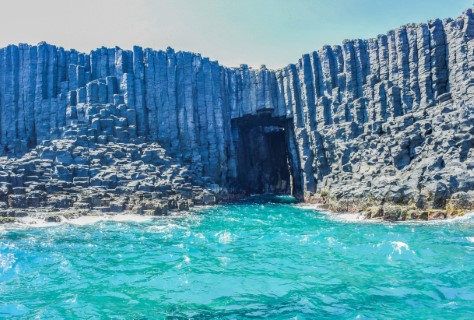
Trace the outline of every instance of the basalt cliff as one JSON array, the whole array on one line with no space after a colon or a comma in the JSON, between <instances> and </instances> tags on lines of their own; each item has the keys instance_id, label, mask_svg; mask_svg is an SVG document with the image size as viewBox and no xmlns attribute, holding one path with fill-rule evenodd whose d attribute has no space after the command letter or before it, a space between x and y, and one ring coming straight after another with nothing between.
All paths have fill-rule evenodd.
<instances>
[{"instance_id":1,"label":"basalt cliff","mask_svg":"<svg viewBox=\"0 0 474 320\"><path fill-rule=\"evenodd\" d=\"M0 50L0 208L5 221L24 214L28 208L46 207L45 211L66 209L117 212L128 210L143 214L163 214L174 209L186 209L193 205L208 204L237 195L257 193L291 193L301 200L320 202L337 211L364 212L367 217L393 220L442 218L463 213L474 208L474 13L469 9L456 19L434 20L424 23L407 25L370 40L349 40L338 46L326 46L281 69L253 68L243 65L238 68L228 68L197 54L171 50L101 48L87 54L43 43L36 45L11 45ZM47 216L51 222L62 218Z\"/></svg>"}]
</instances>

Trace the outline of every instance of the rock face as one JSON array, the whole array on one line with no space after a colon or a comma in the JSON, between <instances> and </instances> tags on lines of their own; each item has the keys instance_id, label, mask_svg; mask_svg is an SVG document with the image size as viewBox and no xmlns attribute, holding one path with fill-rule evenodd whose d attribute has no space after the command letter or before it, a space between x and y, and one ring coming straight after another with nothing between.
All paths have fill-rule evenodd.
<instances>
[{"instance_id":1,"label":"rock face","mask_svg":"<svg viewBox=\"0 0 474 320\"><path fill-rule=\"evenodd\" d=\"M107 190L130 195L142 191L165 206L173 192L190 195L179 188L195 189L199 199L207 197L214 192L231 193L291 192L302 199L324 201L340 209L357 210L373 208L374 216L399 211L388 209L389 204L425 210L471 208L474 201L474 14L469 8L458 19L432 20L427 23L407 25L374 39L345 41L341 46L325 47L302 57L299 62L278 70L253 69L243 64L240 68L227 68L193 53L134 48L130 51L114 48L101 48L86 54L42 43L36 46L22 44L0 49L0 122L1 186L6 208L37 206L53 201L52 206L72 206L68 199L51 200L55 195L80 194L89 200L74 200L81 205L95 206L86 195L91 189L98 193ZM387 214L393 220L404 219L403 214ZM181 170L188 172L184 177L176 173ZM121 207L126 206L133 201L128 198Z\"/></svg>"}]
</instances>

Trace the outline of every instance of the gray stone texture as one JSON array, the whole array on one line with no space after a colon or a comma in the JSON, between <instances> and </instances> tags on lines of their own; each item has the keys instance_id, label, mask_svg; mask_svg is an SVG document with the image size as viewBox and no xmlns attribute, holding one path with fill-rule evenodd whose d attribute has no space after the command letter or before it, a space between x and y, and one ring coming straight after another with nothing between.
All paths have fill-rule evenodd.
<instances>
[{"instance_id":1,"label":"gray stone texture","mask_svg":"<svg viewBox=\"0 0 474 320\"><path fill-rule=\"evenodd\" d=\"M126 194L137 192L169 192L171 188L206 188L204 180L217 183L222 191L232 192L238 177L237 130L233 130L232 120L265 113L288 122L287 141L296 195L307 200L326 189L337 198L354 199L366 198L378 203L390 202L442 208L449 199L474 190L474 76L474 17L472 9L467 9L458 19L432 20L426 23L407 25L371 40L345 40L341 46L328 46L304 56L296 63L278 70L254 69L242 64L239 68L227 68L193 53L134 48L130 51L117 48L101 48L86 54L43 43L33 46L22 44L0 48L0 178L7 206L23 208L29 204L48 203L60 207L70 205L70 199L50 199L51 195L64 189L96 188ZM72 202L118 209L131 204L127 202L103 205L88 198ZM195 180L174 180L185 167ZM27 188L23 195L12 192L15 187ZM141 211L165 210L143 205ZM171 202L166 204L184 208L188 204Z\"/></svg>"}]
</instances>

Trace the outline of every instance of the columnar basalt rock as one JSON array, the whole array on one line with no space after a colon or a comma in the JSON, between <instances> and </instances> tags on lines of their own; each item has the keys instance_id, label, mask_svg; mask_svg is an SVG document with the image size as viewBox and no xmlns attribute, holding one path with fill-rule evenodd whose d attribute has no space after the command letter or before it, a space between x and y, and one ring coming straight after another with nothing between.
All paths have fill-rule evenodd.
<instances>
[{"instance_id":1,"label":"columnar basalt rock","mask_svg":"<svg viewBox=\"0 0 474 320\"><path fill-rule=\"evenodd\" d=\"M290 182L285 183L258 173L257 189L268 191L289 190L302 199L323 201L336 209L373 211L373 216L383 215L384 207L393 203L418 210L457 208L454 202L458 201L463 209L470 209L474 200L473 151L474 103L474 17L472 9L468 9L457 19L433 20L426 23L407 25L370 40L347 40L340 46L326 46L301 58L299 62L277 70L270 70L263 66L257 69L242 65L238 68L227 68L194 53L143 49L100 48L87 54L42 43L36 46L21 44L0 49L0 149L5 207L19 207L48 203L49 190L64 190L65 185L86 188L112 189L130 192L154 192L162 178L174 185L156 169L141 169L129 180L121 178L123 165L131 166L138 161L155 165L155 148L191 173L196 188L209 188L232 194L246 191L238 175L252 172L266 163L282 166L259 172L280 172L286 163ZM263 145L254 148L261 153L250 160L239 153L251 130ZM276 136L280 137L285 155L276 155L270 150ZM31 189L32 183L41 178L45 171L51 180ZM268 161L270 156L283 156L285 161ZM118 172L112 173L100 166L113 166ZM82 201L61 201L61 206ZM254 124L255 129L241 125L246 122ZM105 157L89 157L104 151ZM407 219L406 213L395 218ZM250 148L257 140L248 142Z\"/></svg>"}]
</instances>

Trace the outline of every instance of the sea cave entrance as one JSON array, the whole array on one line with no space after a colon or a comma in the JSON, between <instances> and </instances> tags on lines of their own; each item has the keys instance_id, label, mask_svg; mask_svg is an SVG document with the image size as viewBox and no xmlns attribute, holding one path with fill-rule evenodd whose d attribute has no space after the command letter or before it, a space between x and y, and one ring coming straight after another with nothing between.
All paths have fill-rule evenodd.
<instances>
[{"instance_id":1,"label":"sea cave entrance","mask_svg":"<svg viewBox=\"0 0 474 320\"><path fill-rule=\"evenodd\" d=\"M238 139L236 143L238 179L237 180L239 190L248 194L287 194L296 195L300 190L296 190L293 175L293 167L288 147L289 143L289 132L291 123L284 117L272 117L271 114L264 113L256 115L247 116L233 120L232 127L238 134Z\"/></svg>"}]
</instances>

